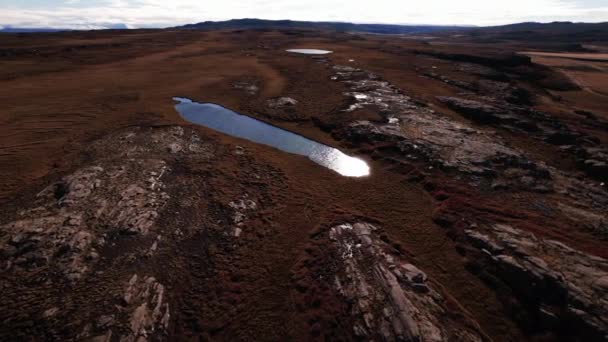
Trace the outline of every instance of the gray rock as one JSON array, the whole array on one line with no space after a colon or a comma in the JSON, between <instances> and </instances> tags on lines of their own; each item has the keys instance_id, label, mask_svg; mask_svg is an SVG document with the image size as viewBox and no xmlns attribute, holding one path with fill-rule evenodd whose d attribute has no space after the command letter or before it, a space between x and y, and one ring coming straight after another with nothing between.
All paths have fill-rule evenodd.
<instances>
[{"instance_id":1,"label":"gray rock","mask_svg":"<svg viewBox=\"0 0 608 342\"><path fill-rule=\"evenodd\" d=\"M44 311L42 316L45 318L49 318L54 316L60 311L59 308L55 307L49 309L45 311Z\"/></svg>"},{"instance_id":2,"label":"gray rock","mask_svg":"<svg viewBox=\"0 0 608 342\"><path fill-rule=\"evenodd\" d=\"M280 108L293 107L297 105L298 101L290 97L280 97L276 98L270 99L267 102L268 107L273 108Z\"/></svg>"},{"instance_id":3,"label":"gray rock","mask_svg":"<svg viewBox=\"0 0 608 342\"><path fill-rule=\"evenodd\" d=\"M481 341L480 335L475 331L449 321L445 316L442 295L429 284L425 273L412 264L406 261L403 255L396 255L390 246L380 239L375 226L362 222L351 224L343 224L332 227L329 232L329 236L336 246L341 264L340 270L335 276L336 290L342 294L349 303L353 303L352 313L355 323L353 330L356 335L364 339L372 340L379 339L387 341L446 341L455 336L460 336L462 341Z\"/></svg>"},{"instance_id":4,"label":"gray rock","mask_svg":"<svg viewBox=\"0 0 608 342\"><path fill-rule=\"evenodd\" d=\"M182 127L154 130L152 137L163 143L158 146L149 144L150 134L146 133L146 139L142 141L142 134L134 134L129 138L127 152L131 157L119 155L115 159L98 158L96 165L83 167L66 176L60 181L51 184L38 193L31 209L21 211L18 220L0 226L3 234L0 238L0 268L15 271L51 266L54 272L63 273L68 280L77 281L87 275L99 258L96 248L105 244L107 235L120 232L145 235L152 229L169 196L163 191L164 184L162 180L170 171L163 160L143 158L137 153L151 146L156 146L158 155L168 155L169 151L163 150L163 146L180 145L197 142L196 135L186 136ZM58 185L61 185L61 191L57 193Z\"/></svg>"},{"instance_id":5,"label":"gray rock","mask_svg":"<svg viewBox=\"0 0 608 342\"><path fill-rule=\"evenodd\" d=\"M118 314L113 314L103 315L97 320L96 325L99 330L105 330L105 334L94 338L105 338L117 335L121 337L117 340L128 342L145 341L160 337L165 338L169 326L170 314L169 305L166 300L165 295L165 287L154 278L149 276L142 277L135 274L131 276L126 285L123 297L124 307L119 312L126 312L128 316L128 331L114 329L112 327ZM89 331L85 331L84 336L88 335Z\"/></svg>"},{"instance_id":6,"label":"gray rock","mask_svg":"<svg viewBox=\"0 0 608 342\"><path fill-rule=\"evenodd\" d=\"M175 154L180 152L184 149L183 148L180 144L176 143L171 143L168 147L169 152L173 154Z\"/></svg>"},{"instance_id":7,"label":"gray rock","mask_svg":"<svg viewBox=\"0 0 608 342\"><path fill-rule=\"evenodd\" d=\"M237 82L233 84L233 88L235 89L242 90L248 94L249 95L255 95L259 92L259 87L253 83L252 82L248 82L242 81L244 82Z\"/></svg>"},{"instance_id":8,"label":"gray rock","mask_svg":"<svg viewBox=\"0 0 608 342\"><path fill-rule=\"evenodd\" d=\"M556 241L539 238L532 234L507 225L497 224L492 226L480 227L465 232L479 249L488 248L501 254L488 256L497 266L496 275L509 285L524 302L533 301L559 309L547 311L546 307L538 307L539 313L547 322L566 321L573 318L565 313L571 312L586 325L588 332L594 336L608 335L608 307L604 303L608 302L608 260L588 255Z\"/></svg>"},{"instance_id":9,"label":"gray rock","mask_svg":"<svg viewBox=\"0 0 608 342\"><path fill-rule=\"evenodd\" d=\"M533 163L521 152L510 147L495 135L478 131L462 123L457 122L426 107L421 106L388 82L378 80L378 76L356 69L352 70L347 67L335 66L337 79L345 82L352 91L345 94L354 98L355 102L347 111L367 107L388 118L397 119L399 124L382 124L365 121L353 121L347 129L346 134L351 141L390 142L394 142L406 159L423 161L433 166L439 166L443 169L455 169L469 175L473 178L481 176L490 178L494 181L500 176L500 182L506 186L522 187L526 190L537 189L548 191L553 188L550 173L543 165ZM463 100L466 105L478 112L491 118L495 113L495 107L478 102ZM509 168L520 171L519 178L502 176L504 170Z\"/></svg>"}]
</instances>

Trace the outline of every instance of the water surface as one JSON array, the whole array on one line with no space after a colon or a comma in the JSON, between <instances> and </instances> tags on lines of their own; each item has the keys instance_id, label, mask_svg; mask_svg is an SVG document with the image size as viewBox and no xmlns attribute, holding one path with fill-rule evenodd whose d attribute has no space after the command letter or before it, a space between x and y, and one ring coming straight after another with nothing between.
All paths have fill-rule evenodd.
<instances>
[{"instance_id":1,"label":"water surface","mask_svg":"<svg viewBox=\"0 0 608 342\"><path fill-rule=\"evenodd\" d=\"M335 171L344 176L353 177L360 177L369 175L370 169L366 162L358 158L349 156L337 149L308 139L301 136L235 112L216 104L194 102L186 98L176 97L172 98L178 103L174 106L184 119L190 122L198 124L232 136L271 146L286 152L306 156L316 163Z\"/></svg>"},{"instance_id":2,"label":"water surface","mask_svg":"<svg viewBox=\"0 0 608 342\"><path fill-rule=\"evenodd\" d=\"M289 52L296 53L314 55L320 55L329 54L333 52L334 51L315 49L289 49L285 51Z\"/></svg>"}]
</instances>

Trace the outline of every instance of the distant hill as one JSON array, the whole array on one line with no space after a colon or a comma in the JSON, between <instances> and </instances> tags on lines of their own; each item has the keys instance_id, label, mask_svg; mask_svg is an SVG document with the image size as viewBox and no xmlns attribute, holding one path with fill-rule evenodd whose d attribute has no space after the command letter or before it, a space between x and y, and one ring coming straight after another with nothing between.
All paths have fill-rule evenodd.
<instances>
[{"instance_id":1,"label":"distant hill","mask_svg":"<svg viewBox=\"0 0 608 342\"><path fill-rule=\"evenodd\" d=\"M63 28L47 28L49 27L36 28L20 27L6 26L4 27L0 26L0 33L26 33L49 32L58 32L78 30L104 29L118 29L116 30L130 29L127 25L120 23L116 24L103 24L98 28L94 25L88 28L85 24L82 28L77 29Z\"/></svg>"},{"instance_id":2,"label":"distant hill","mask_svg":"<svg viewBox=\"0 0 608 342\"><path fill-rule=\"evenodd\" d=\"M579 43L595 41L608 41L608 22L602 23L581 23L563 22L543 23L529 22L498 26L482 27L460 26L422 25L367 24L359 24L343 22L323 22L280 20L246 19L234 19L225 21L208 21L176 27L178 29L213 30L229 29L233 30L244 29L321 29L345 32L353 32L383 34L406 34L429 33L461 35L475 39L480 39L489 41L496 40L518 40L548 42L575 42Z\"/></svg>"},{"instance_id":3,"label":"distant hill","mask_svg":"<svg viewBox=\"0 0 608 342\"><path fill-rule=\"evenodd\" d=\"M226 21L208 21L176 27L176 28L181 29L210 30L235 29L324 29L345 32L354 32L384 34L406 34L413 33L432 32L440 30L447 30L462 29L464 26L445 26L423 25L402 25L380 24L360 24L341 22L322 22L279 20L247 19L235 19Z\"/></svg>"},{"instance_id":4,"label":"distant hill","mask_svg":"<svg viewBox=\"0 0 608 342\"><path fill-rule=\"evenodd\" d=\"M9 27L3 27L5 28L0 28L0 32L7 33L22 33L43 32L56 32L65 31L61 29L49 28L31 28Z\"/></svg>"},{"instance_id":5,"label":"distant hill","mask_svg":"<svg viewBox=\"0 0 608 342\"><path fill-rule=\"evenodd\" d=\"M577 42L608 41L608 22L598 23L583 23L561 22L544 23L528 22L501 26L473 28L473 29L458 30L454 33L460 33L475 38L502 40L514 40L537 41L548 42L546 41L573 42Z\"/></svg>"}]
</instances>

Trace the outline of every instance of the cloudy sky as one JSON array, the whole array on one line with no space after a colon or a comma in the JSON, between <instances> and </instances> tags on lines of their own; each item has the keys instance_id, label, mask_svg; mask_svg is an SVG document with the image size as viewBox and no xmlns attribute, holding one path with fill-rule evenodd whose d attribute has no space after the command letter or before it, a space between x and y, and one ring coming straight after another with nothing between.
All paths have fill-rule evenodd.
<instances>
[{"instance_id":1,"label":"cloudy sky","mask_svg":"<svg viewBox=\"0 0 608 342\"><path fill-rule=\"evenodd\" d=\"M210 20L222 20L236 18L292 19L296 20L343 21L366 23L493 25L527 21L578 21L593 22L608 21L608 0L411 0L199 0L0 0L0 26L79 28L103 28L122 23L130 27L164 27Z\"/></svg>"}]
</instances>

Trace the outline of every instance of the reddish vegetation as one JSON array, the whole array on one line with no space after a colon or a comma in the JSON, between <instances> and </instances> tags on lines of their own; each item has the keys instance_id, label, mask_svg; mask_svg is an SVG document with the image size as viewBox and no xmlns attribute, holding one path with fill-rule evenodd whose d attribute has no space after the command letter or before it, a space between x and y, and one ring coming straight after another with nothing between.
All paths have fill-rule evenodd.
<instances>
[{"instance_id":1,"label":"reddish vegetation","mask_svg":"<svg viewBox=\"0 0 608 342\"><path fill-rule=\"evenodd\" d=\"M591 82L583 86L563 68L517 54L519 46L452 45L444 39L428 42L397 38L308 31L246 31L242 32L136 31L0 36L0 104L0 208L0 290L0 339L79 339L100 338L191 340L323 340L390 339L404 326L423 339L438 331L443 339L512 341L564 339L586 341L600 339L605 330L606 279L608 194L606 190L608 105L605 70L594 65L583 73ZM344 178L303 158L185 123L173 109L172 96L217 103L365 158L373 172L366 178ZM361 304L362 291L337 285L334 279L352 279L353 269L361 271L375 296L369 308ZM285 48L327 48L335 53L321 58L287 54ZM337 226L374 226L371 234L331 236ZM414 319L396 318L383 330L382 315L394 318L405 306ZM583 279L589 285L578 293L572 288L583 286L570 278ZM353 97L355 93L382 100L374 103ZM374 314L374 321L363 330L365 313ZM298 100L282 106L279 96ZM350 254L351 242L363 248ZM401 268L421 275L400 274Z\"/></svg>"}]
</instances>

